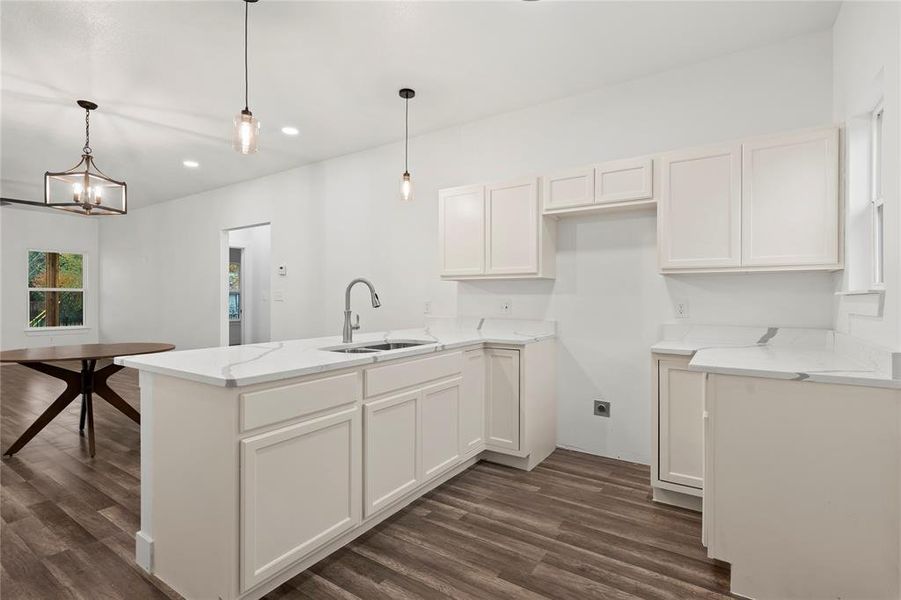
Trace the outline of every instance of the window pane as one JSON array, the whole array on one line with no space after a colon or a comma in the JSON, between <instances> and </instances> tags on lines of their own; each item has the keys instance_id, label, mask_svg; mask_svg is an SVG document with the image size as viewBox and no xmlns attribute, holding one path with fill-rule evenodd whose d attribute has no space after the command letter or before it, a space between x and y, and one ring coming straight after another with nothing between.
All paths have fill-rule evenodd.
<instances>
[{"instance_id":1,"label":"window pane","mask_svg":"<svg viewBox=\"0 0 901 600\"><path fill-rule=\"evenodd\" d=\"M36 327L80 326L84 324L83 292L54 292L32 291L29 294L29 327Z\"/></svg>"},{"instance_id":2,"label":"window pane","mask_svg":"<svg viewBox=\"0 0 901 600\"><path fill-rule=\"evenodd\" d=\"M79 254L29 251L28 262L28 287L73 288L83 288L83 256Z\"/></svg>"}]
</instances>

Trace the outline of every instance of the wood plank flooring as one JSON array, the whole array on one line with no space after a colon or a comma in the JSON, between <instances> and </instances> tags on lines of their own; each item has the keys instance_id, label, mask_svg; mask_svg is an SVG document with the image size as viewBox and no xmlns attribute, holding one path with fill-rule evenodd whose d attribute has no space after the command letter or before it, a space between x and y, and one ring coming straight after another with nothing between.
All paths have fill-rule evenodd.
<instances>
[{"instance_id":1,"label":"wood plank flooring","mask_svg":"<svg viewBox=\"0 0 901 600\"><path fill-rule=\"evenodd\" d=\"M436 489L353 542L267 595L268 600L311 599L411 600L420 598L465 600L508 599L541 600L727 598L729 568L708 559L700 543L700 518L697 513L651 504L647 466L559 450L530 474L483 462ZM180 597L163 583L144 573L133 561L134 535L139 526L139 427L102 401L95 401L97 456L90 460L84 438L78 437L78 402L74 404L17 455L0 461L0 595L4 599L160 599ZM4 450L64 387L62 383L14 364L0 367L0 445ZM111 386L137 408L137 374L128 368L110 378Z\"/></svg>"}]
</instances>

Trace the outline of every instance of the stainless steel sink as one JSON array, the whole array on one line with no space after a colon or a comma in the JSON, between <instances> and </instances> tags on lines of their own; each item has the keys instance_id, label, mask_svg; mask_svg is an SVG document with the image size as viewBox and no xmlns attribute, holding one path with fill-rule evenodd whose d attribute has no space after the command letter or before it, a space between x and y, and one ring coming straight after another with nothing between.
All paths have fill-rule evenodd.
<instances>
[{"instance_id":1,"label":"stainless steel sink","mask_svg":"<svg viewBox=\"0 0 901 600\"><path fill-rule=\"evenodd\" d=\"M352 345L345 345L322 348L321 350L333 352L348 353L371 353L387 351L427 345L437 343L432 341L412 340L386 340L378 342L363 342Z\"/></svg>"},{"instance_id":2,"label":"stainless steel sink","mask_svg":"<svg viewBox=\"0 0 901 600\"><path fill-rule=\"evenodd\" d=\"M428 344L433 342L409 341L388 341L382 343L366 345L362 347L378 351L392 350L419 346Z\"/></svg>"},{"instance_id":3,"label":"stainless steel sink","mask_svg":"<svg viewBox=\"0 0 901 600\"><path fill-rule=\"evenodd\" d=\"M326 348L322 349L332 352L349 353L374 353L378 351L376 350L363 347L347 347L343 348L338 347L334 348Z\"/></svg>"}]
</instances>

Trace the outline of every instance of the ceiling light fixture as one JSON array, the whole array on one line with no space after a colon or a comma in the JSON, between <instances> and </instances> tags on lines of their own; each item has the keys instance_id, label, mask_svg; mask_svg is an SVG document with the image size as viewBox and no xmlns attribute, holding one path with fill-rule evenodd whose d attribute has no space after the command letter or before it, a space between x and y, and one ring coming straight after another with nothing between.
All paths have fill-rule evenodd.
<instances>
[{"instance_id":1,"label":"ceiling light fixture","mask_svg":"<svg viewBox=\"0 0 901 600\"><path fill-rule=\"evenodd\" d=\"M287 126L281 128L282 133L289 136L295 136L299 134L299 130L295 127Z\"/></svg>"},{"instance_id":2,"label":"ceiling light fixture","mask_svg":"<svg viewBox=\"0 0 901 600\"><path fill-rule=\"evenodd\" d=\"M199 162L192 160L185 160L184 159L183 164L184 167L194 169L200 167Z\"/></svg>"},{"instance_id":3,"label":"ceiling light fixture","mask_svg":"<svg viewBox=\"0 0 901 600\"><path fill-rule=\"evenodd\" d=\"M44 189L44 204L49 207L88 215L127 214L127 186L125 182L112 179L100 171L95 164L90 145L89 119L91 111L98 109L97 103L85 100L78 100L76 104L85 110L85 142L81 159L78 164L66 171L60 172L45 172Z\"/></svg>"},{"instance_id":4,"label":"ceiling light fixture","mask_svg":"<svg viewBox=\"0 0 901 600\"><path fill-rule=\"evenodd\" d=\"M402 88L399 92L400 97L405 100L405 125L404 148L404 172L402 176L401 187L401 201L408 202L413 200L413 190L411 177L408 167L408 143L409 137L408 133L409 115L409 100L415 96L415 90L408 88Z\"/></svg>"},{"instance_id":5,"label":"ceiling light fixture","mask_svg":"<svg viewBox=\"0 0 901 600\"><path fill-rule=\"evenodd\" d=\"M260 132L260 123L253 115L249 108L248 95L248 30L249 4L257 2L257 0L244 0L245 4L244 35L244 60L245 106L234 119L234 131L233 146L235 150L245 155L257 152L258 148L258 140Z\"/></svg>"}]
</instances>

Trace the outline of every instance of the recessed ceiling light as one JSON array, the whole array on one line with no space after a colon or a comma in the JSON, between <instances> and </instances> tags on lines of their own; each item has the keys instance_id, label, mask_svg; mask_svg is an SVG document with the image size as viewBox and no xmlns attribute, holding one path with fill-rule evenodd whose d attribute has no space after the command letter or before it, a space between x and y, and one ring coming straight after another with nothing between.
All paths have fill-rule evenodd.
<instances>
[{"instance_id":1,"label":"recessed ceiling light","mask_svg":"<svg viewBox=\"0 0 901 600\"><path fill-rule=\"evenodd\" d=\"M282 133L286 135L293 136L295 136L299 134L299 130L295 127L287 126L281 128Z\"/></svg>"},{"instance_id":2,"label":"recessed ceiling light","mask_svg":"<svg viewBox=\"0 0 901 600\"><path fill-rule=\"evenodd\" d=\"M199 166L199 162L192 160L184 160L183 162L183 166L187 168L198 168Z\"/></svg>"}]
</instances>

